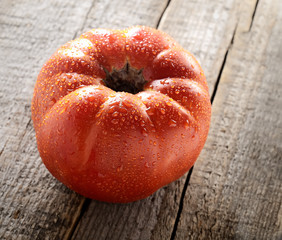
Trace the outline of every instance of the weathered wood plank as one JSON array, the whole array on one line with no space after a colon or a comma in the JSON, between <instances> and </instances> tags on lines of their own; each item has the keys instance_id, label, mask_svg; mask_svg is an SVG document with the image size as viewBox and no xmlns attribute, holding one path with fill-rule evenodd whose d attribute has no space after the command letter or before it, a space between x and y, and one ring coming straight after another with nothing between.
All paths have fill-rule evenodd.
<instances>
[{"instance_id":1,"label":"weathered wood plank","mask_svg":"<svg viewBox=\"0 0 282 240\"><path fill-rule=\"evenodd\" d=\"M170 239L175 223L182 191L185 181L186 175L177 181L161 189L155 194L147 199L126 205L101 203L96 201L91 201L80 221L74 234L73 239ZM160 23L161 29L166 31L185 47L194 53L201 61L204 65L206 59L205 72L210 77L209 82L212 90L220 70L221 65L232 38L233 33L236 27L236 18L239 10L238 5L234 0L216 2L207 1L181 1L177 0L170 3ZM105 22L104 27L109 27ZM187 14L187 11L195 14ZM87 23L92 21L86 20ZM201 50L204 45L205 49ZM93 13L97 11L92 10ZM210 29L208 33L205 32Z\"/></svg>"},{"instance_id":2,"label":"weathered wood plank","mask_svg":"<svg viewBox=\"0 0 282 240\"><path fill-rule=\"evenodd\" d=\"M6 0L1 2L0 15L0 107L1 111L0 120L0 177L1 181L0 190L0 239L7 239L61 239L68 231L73 223L72 219L79 209L83 198L72 192L56 181L47 171L41 162L36 147L34 132L30 118L30 104L35 81L40 68L54 50L61 44L72 38L75 30L82 27L84 19L84 14L91 5L90 1L79 2L75 1L60 2L56 1L42 1L35 3L28 1L12 1Z\"/></svg>"},{"instance_id":3,"label":"weathered wood plank","mask_svg":"<svg viewBox=\"0 0 282 240\"><path fill-rule=\"evenodd\" d=\"M53 179L42 165L36 150L34 134L30 120L29 106L33 85L40 67L54 49L74 36L92 27L111 27L121 28L136 24L142 24L156 26L162 11L166 5L166 1L138 1L134 3L127 1L94 1L91 8L91 2L75 3L69 2L65 4L52 1L31 5L24 1L20 4L16 4L6 1L0 11L0 19L1 29L5 29L0 34L0 43L1 53L0 60L1 86L0 95L1 99L0 103L4 113L0 118L0 132L1 136L0 145L1 202L0 237L10 239L31 238L67 238L80 211L84 198L78 196ZM148 199L127 205L109 204L91 201L73 238L126 239L169 239L173 228L181 193L186 177L160 190L154 195ZM237 4L232 0L223 2L199 1L195 2L179 1L172 1L159 27L172 35L183 45L194 53L201 61L206 71L211 89L219 74L220 68L236 27L236 18L238 11ZM32 65L22 65L22 62L32 63ZM185 9L194 14L188 16ZM18 78L21 82L21 86L17 87ZM193 205L198 199L194 199Z\"/></svg>"},{"instance_id":4,"label":"weathered wood plank","mask_svg":"<svg viewBox=\"0 0 282 240\"><path fill-rule=\"evenodd\" d=\"M153 1L149 0L144 1L112 1L106 0L108 1L98 1L94 3L88 13L83 26L79 34L93 28L100 28L121 29L126 28L130 26L137 25L144 25L152 27L156 26L159 20L159 19L166 7L168 0L157 0Z\"/></svg>"},{"instance_id":5,"label":"weathered wood plank","mask_svg":"<svg viewBox=\"0 0 282 240\"><path fill-rule=\"evenodd\" d=\"M212 95L226 52L229 46L237 24L238 20L239 5L240 1L230 0L209 1L205 0L193 1L173 0L161 20L159 28L164 31L169 33L173 37L185 48L191 51L196 57L205 71L206 77L208 82L210 95Z\"/></svg>"},{"instance_id":6,"label":"weathered wood plank","mask_svg":"<svg viewBox=\"0 0 282 240\"><path fill-rule=\"evenodd\" d=\"M30 118L30 103L37 74L45 61L56 48L80 33L91 17L95 15L97 26L102 27L108 18L111 23L107 27L117 27L122 20L125 27L134 24L156 23L166 5L165 1L130 3L126 1L68 1L64 3L59 1L49 1L33 3L24 0L15 2L7 1L1 2L0 15L0 75L0 105L1 109L0 124L0 176L1 180L0 197L0 239L59 239L68 238L79 215L85 199L69 190L50 175L41 162L37 152L34 132ZM94 11L92 16L90 10Z\"/></svg>"},{"instance_id":7,"label":"weathered wood plank","mask_svg":"<svg viewBox=\"0 0 282 240\"><path fill-rule=\"evenodd\" d=\"M252 23L253 10L256 3L250 8L243 3L239 23L233 44L228 55L213 106L211 130L205 147L193 170L176 234L176 239L281 239L282 235L282 144L282 85L281 78L282 46L281 42L282 30L282 2L277 0L270 1L260 0Z\"/></svg>"}]
</instances>

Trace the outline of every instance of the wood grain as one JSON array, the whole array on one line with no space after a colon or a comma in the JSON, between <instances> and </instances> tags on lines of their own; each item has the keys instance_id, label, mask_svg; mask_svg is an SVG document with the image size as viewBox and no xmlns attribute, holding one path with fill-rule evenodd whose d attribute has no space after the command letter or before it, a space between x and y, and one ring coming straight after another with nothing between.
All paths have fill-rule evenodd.
<instances>
[{"instance_id":1,"label":"wood grain","mask_svg":"<svg viewBox=\"0 0 282 240\"><path fill-rule=\"evenodd\" d=\"M176 239L281 239L282 235L282 204L282 113L282 85L281 78L282 46L281 42L282 30L282 6L281 1L272 1L260 0L252 22L253 10L256 4L254 1L251 8L244 5L241 6L240 17L233 44L227 58L213 106L211 130L205 147L200 157L195 165L185 198L184 204L176 234Z\"/></svg>"},{"instance_id":2,"label":"wood grain","mask_svg":"<svg viewBox=\"0 0 282 240\"><path fill-rule=\"evenodd\" d=\"M0 85L0 107L1 111L0 120L0 177L1 181L0 194L0 239L61 239L69 230L73 222L73 218L79 210L83 198L72 192L56 181L48 172L43 165L38 155L34 133L30 116L30 105L34 84L38 73L43 64L54 50L61 44L73 38L75 30L80 29L84 20L84 13L91 5L90 0L79 3L75 1L60 2L56 1L41 1L34 3L27 1L6 1L1 1L0 16Z\"/></svg>"},{"instance_id":3,"label":"wood grain","mask_svg":"<svg viewBox=\"0 0 282 240\"><path fill-rule=\"evenodd\" d=\"M161 189L152 196L144 200L126 205L121 205L102 203L95 201L90 202L78 225L74 234L73 239L170 239L172 234L176 219L182 192L187 174L177 181ZM212 89L217 79L221 65L232 38L233 33L236 27L236 17L239 10L238 5L235 1L221 1L216 4L210 1L200 1L196 2L184 1L172 1L166 10L160 23L160 28L166 31L185 47L194 53L197 57L201 57L201 52L202 44L206 45L205 53L202 56L203 61L206 57L209 62L206 66L205 71L208 76L214 76L209 82ZM206 29L211 29L207 36L205 33ZM214 8L217 11L215 15L212 11ZM187 14L187 11L194 12L194 14ZM89 12L96 12L94 9ZM219 63L214 63L215 59ZM190 44L194 41L194 45ZM183 12L182 8L186 9ZM217 21L219 22L216 28ZM87 20L85 22L92 22ZM218 54L216 58L215 54ZM196 33L201 32L201 34Z\"/></svg>"},{"instance_id":4,"label":"wood grain","mask_svg":"<svg viewBox=\"0 0 282 240\"><path fill-rule=\"evenodd\" d=\"M170 4L161 21L159 28L168 33L173 37L185 48L193 53L203 68L208 82L210 95L212 95L226 52L228 49L238 22L239 6L240 1L230 0L209 1L205 0L194 1L174 0Z\"/></svg>"},{"instance_id":5,"label":"wood grain","mask_svg":"<svg viewBox=\"0 0 282 240\"><path fill-rule=\"evenodd\" d=\"M118 1L113 1L107 0L105 1L95 1L92 6L89 10L79 34L93 28L102 28L119 29L123 29L135 25L144 25L152 27L156 26L162 14L166 7L168 0L158 0L150 1L152 0L124 1L126 0Z\"/></svg>"},{"instance_id":6,"label":"wood grain","mask_svg":"<svg viewBox=\"0 0 282 240\"><path fill-rule=\"evenodd\" d=\"M57 1L41 1L34 3L25 0L13 2L7 0L1 2L0 15L0 47L1 51L0 60L0 105L1 109L0 124L0 176L1 180L0 197L0 239L59 239L68 238L79 216L85 199L69 190L50 175L41 162L37 152L34 132L30 118L30 104L36 77L43 64L60 45L72 39L83 30L91 19L91 13L97 17L95 23L100 27L104 27L105 19L109 19L108 27L117 27L121 21L125 19L124 10L127 10L125 25L151 23L154 19L155 25L166 4L164 1L129 3L125 1L70 1L65 2ZM139 12L138 7L144 10Z\"/></svg>"},{"instance_id":7,"label":"wood grain","mask_svg":"<svg viewBox=\"0 0 282 240\"><path fill-rule=\"evenodd\" d=\"M164 0L149 1L108 0L64 1L55 0L32 2L27 0L14 1L2 0L0 11L0 175L0 239L188 239L270 239L281 236L282 213L281 202L281 158L282 154L281 143L281 74L281 16L282 8L279 0L266 1L260 0L256 10L256 0L244 1L229 0L209 1ZM30 116L30 103L36 77L43 64L57 47L91 28L103 27L110 28L123 28L137 24L158 27L167 32L199 59L206 73L211 93L216 90L219 81L214 103L212 125L208 142L195 167L184 199L186 175L177 181L161 189L149 198L129 204L109 204L86 199L69 190L53 178L43 165L38 155L34 133ZM181 215L178 223L178 210Z\"/></svg>"}]
</instances>

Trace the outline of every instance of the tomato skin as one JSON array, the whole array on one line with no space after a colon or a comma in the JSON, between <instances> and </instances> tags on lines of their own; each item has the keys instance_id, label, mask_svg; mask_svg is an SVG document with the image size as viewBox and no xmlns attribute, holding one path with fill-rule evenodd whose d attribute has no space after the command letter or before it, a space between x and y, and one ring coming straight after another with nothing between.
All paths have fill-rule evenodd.
<instances>
[{"instance_id":1,"label":"tomato skin","mask_svg":"<svg viewBox=\"0 0 282 240\"><path fill-rule=\"evenodd\" d=\"M73 190L87 197L108 202L131 202L147 197L163 186L179 178L193 166L206 140L210 123L211 107L206 80L202 69L194 57L178 45L171 37L160 31L147 27L137 26L123 30L108 30L104 29L92 30L84 34L79 38L66 44L57 50L42 68L37 80L32 103L32 114L40 156L48 169L57 179ZM106 74L118 69L122 69L127 62L134 69L142 69L146 83L142 91L136 94L115 91L106 86L104 81Z\"/></svg>"}]
</instances>

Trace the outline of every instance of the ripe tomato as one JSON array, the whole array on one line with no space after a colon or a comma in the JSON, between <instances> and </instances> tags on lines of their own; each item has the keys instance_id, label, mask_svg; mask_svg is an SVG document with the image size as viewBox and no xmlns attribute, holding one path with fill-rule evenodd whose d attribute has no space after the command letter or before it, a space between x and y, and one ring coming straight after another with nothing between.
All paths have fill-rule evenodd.
<instances>
[{"instance_id":1,"label":"ripe tomato","mask_svg":"<svg viewBox=\"0 0 282 240\"><path fill-rule=\"evenodd\" d=\"M69 42L58 49L42 68L36 83L32 103L32 114L40 155L48 170L60 181L73 190L87 197L108 202L130 202L147 197L163 186L179 178L192 167L204 145L208 132L210 122L211 108L207 85L203 71L194 57L175 42L171 37L160 31L147 27L137 26L123 30L96 29L85 33L77 39Z\"/></svg>"}]
</instances>

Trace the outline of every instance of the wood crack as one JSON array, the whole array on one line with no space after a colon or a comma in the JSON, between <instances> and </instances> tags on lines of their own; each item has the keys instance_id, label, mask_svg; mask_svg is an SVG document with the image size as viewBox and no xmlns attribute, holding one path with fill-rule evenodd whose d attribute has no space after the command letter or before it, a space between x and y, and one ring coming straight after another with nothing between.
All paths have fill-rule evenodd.
<instances>
[{"instance_id":1,"label":"wood crack","mask_svg":"<svg viewBox=\"0 0 282 240\"><path fill-rule=\"evenodd\" d=\"M156 26L156 28L159 28L160 23L163 18L164 13L165 13L168 8L170 4L171 0L168 0L167 3L167 4L160 16L160 17Z\"/></svg>"},{"instance_id":2,"label":"wood crack","mask_svg":"<svg viewBox=\"0 0 282 240\"><path fill-rule=\"evenodd\" d=\"M211 103L213 103L220 81L222 75L226 62L229 52L234 43L234 39L236 34L238 24L237 22L237 25L236 25L230 42L227 48L222 64L216 81L213 92L211 98Z\"/></svg>"},{"instance_id":3,"label":"wood crack","mask_svg":"<svg viewBox=\"0 0 282 240\"><path fill-rule=\"evenodd\" d=\"M277 51L277 45L281 30L277 22L282 15L276 12L277 6L268 1L252 2L252 8L243 6L244 11L240 11L240 20L227 49L218 74L217 83L220 87L218 92L214 89L212 99L217 98L213 105L214 110L213 123L208 140L199 163L194 170L193 177L190 181L191 186L186 195L183 212L181 216L176 239L197 239L201 238L208 239L231 239L235 237L243 239L260 238L273 239L277 230L281 225L277 217L279 210L279 204L271 200L276 199L279 187L279 168L274 166L279 162L277 144L281 137L276 134L281 113L275 110L282 100L278 96L279 82L274 75L279 76L279 60L281 56ZM213 173L219 169L223 177L218 177ZM210 169L213 175L206 174L204 169ZM214 153L212 158L210 152ZM267 214L263 214L267 210Z\"/></svg>"},{"instance_id":4,"label":"wood crack","mask_svg":"<svg viewBox=\"0 0 282 240\"><path fill-rule=\"evenodd\" d=\"M92 9L94 6L95 0L93 0L91 3L91 4L87 12L83 21L83 23L81 27L76 31L73 37L73 39L75 39L79 36L77 36L80 31L80 35L82 31L84 26L86 25L86 22Z\"/></svg>"},{"instance_id":5,"label":"wood crack","mask_svg":"<svg viewBox=\"0 0 282 240\"><path fill-rule=\"evenodd\" d=\"M170 240L174 240L175 238L177 229L181 214L183 209L185 194L187 190L191 176L193 171L193 166L189 171L188 175L185 181L185 182L181 195L179 206L177 214L174 225Z\"/></svg>"},{"instance_id":6,"label":"wood crack","mask_svg":"<svg viewBox=\"0 0 282 240\"><path fill-rule=\"evenodd\" d=\"M186 178L184 186L182 192L176 219L175 221L173 230L171 236L171 240L174 240L176 236L177 229L180 219L181 213L182 213L185 196L189 183L193 170L193 166L189 171L187 178ZM235 36L237 31L238 21L233 32L232 37L226 51L216 82L214 88L211 98L211 103L213 103L217 90L222 74L223 71L226 63L229 52L232 47L232 46L234 43Z\"/></svg>"},{"instance_id":7,"label":"wood crack","mask_svg":"<svg viewBox=\"0 0 282 240\"><path fill-rule=\"evenodd\" d=\"M251 22L250 25L248 32L250 32L252 28L253 24L257 9L259 1L260 0L257 0L256 3L252 16Z\"/></svg>"},{"instance_id":8,"label":"wood crack","mask_svg":"<svg viewBox=\"0 0 282 240\"><path fill-rule=\"evenodd\" d=\"M74 219L73 224L69 230L69 234L66 235L65 240L69 240L72 239L73 235L74 235L75 231L79 224L84 214L87 210L90 204L91 200L92 199L84 198L82 201L80 206L77 212L76 211L76 216L74 216Z\"/></svg>"},{"instance_id":9,"label":"wood crack","mask_svg":"<svg viewBox=\"0 0 282 240\"><path fill-rule=\"evenodd\" d=\"M5 149L6 145L8 141L7 140L4 144L4 145L0 152L0 158Z\"/></svg>"}]
</instances>

